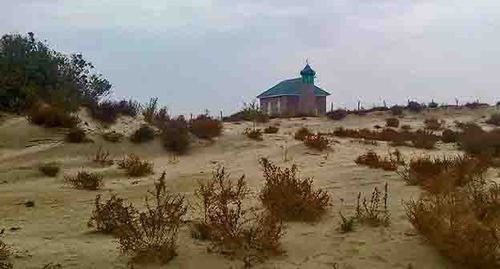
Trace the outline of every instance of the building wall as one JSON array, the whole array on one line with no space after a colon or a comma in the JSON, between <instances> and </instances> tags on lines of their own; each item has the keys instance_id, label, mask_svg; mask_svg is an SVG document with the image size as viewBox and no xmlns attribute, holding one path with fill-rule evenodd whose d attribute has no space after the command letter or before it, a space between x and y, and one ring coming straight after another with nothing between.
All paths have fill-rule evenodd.
<instances>
[{"instance_id":1,"label":"building wall","mask_svg":"<svg viewBox=\"0 0 500 269\"><path fill-rule=\"evenodd\" d=\"M305 109L311 113L326 114L326 96L315 97L314 101L312 103L311 101L304 103L299 96L278 96L280 97L260 98L260 109L269 115L295 115L299 114L304 113L300 105L306 104L307 106Z\"/></svg>"}]
</instances>

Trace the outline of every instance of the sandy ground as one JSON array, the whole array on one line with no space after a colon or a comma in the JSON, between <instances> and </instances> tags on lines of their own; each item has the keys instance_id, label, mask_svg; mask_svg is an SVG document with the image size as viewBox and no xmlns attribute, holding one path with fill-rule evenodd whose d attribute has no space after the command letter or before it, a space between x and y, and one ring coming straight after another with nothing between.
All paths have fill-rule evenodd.
<instances>
[{"instance_id":1,"label":"sandy ground","mask_svg":"<svg viewBox=\"0 0 500 269\"><path fill-rule=\"evenodd\" d=\"M197 186L197 181L209 178L214 167L223 163L235 179L244 173L250 187L257 193L263 181L258 161L259 157L267 157L282 166L298 165L302 176L314 177L314 184L329 191L333 197L333 204L324 218L317 223L288 223L283 243L286 254L271 259L255 268L336 268L377 268L444 268L453 268L452 264L419 236L407 220L401 201L418 197L421 189L405 184L396 173L357 166L353 160L370 148L384 155L391 149L386 143L368 145L338 138L331 151L316 153L293 139L293 132L304 125L316 131L329 132L340 126L354 128L384 126L387 113L373 113L365 117L351 116L337 122L321 118L295 119L276 119L265 125L280 125L279 134L265 135L263 142L251 141L240 133L251 123L224 124L224 134L214 142L196 141L190 153L176 159L162 148L159 138L149 143L136 145L126 141L115 144L103 141L99 134L110 129L128 134L142 124L139 119L123 118L115 125L107 127L94 123L82 112L82 126L89 130L94 143L82 144L68 144L63 141L63 130L44 129L29 124L24 118L4 114L0 122L0 228L6 229L3 240L14 248L15 256L12 260L16 268L40 268L48 262L60 263L65 268L127 268L128 257L119 254L117 241L113 237L94 233L86 227L96 194L100 193L107 199L113 192L140 206L145 194L162 171L167 171L167 184L172 191L183 194L193 203L193 192ZM344 200L342 208L344 215L353 214L357 192L370 195L374 187L382 188L386 182L389 186L390 226L377 228L357 225L353 233L342 234L338 231L340 200ZM241 263L207 251L208 243L191 239L188 227L183 227L180 233L178 255L166 268L242 268ZM128 153L135 153L154 162L156 175L140 178L129 178L115 166L103 168L95 165L88 159L102 145L118 160ZM401 124L409 124L415 129L421 127L426 117L434 116L447 120L447 125L452 126L454 120L477 122L484 125L485 115L489 115L494 108L478 110L442 110L407 116L401 119ZM75 173L82 169L99 172L104 175L105 189L96 192L73 189L63 183L63 175ZM453 154L458 152L453 145L438 144L438 150L427 151L406 147L399 148L407 158L421 154ZM37 169L38 163L55 160L61 164L62 172L57 178L44 177ZM29 200L35 201L35 208L26 208L23 203ZM489 178L498 178L498 170L488 172ZM188 219L195 219L200 216L189 212ZM158 268L161 266L149 265L135 268ZM284 161L285 147L290 161Z\"/></svg>"}]
</instances>

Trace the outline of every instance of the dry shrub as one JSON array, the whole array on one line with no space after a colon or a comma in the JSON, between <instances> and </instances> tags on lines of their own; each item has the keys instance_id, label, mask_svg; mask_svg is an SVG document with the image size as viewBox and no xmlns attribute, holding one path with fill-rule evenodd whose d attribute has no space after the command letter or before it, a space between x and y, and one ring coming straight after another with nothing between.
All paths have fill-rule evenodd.
<instances>
[{"instance_id":1,"label":"dry shrub","mask_svg":"<svg viewBox=\"0 0 500 269\"><path fill-rule=\"evenodd\" d=\"M130 154L126 156L125 157L125 158L119 161L118 164L119 168L123 169L126 171L127 175L134 177L139 177L151 174L153 173L153 163L146 160L142 161L140 157L134 154Z\"/></svg>"},{"instance_id":2,"label":"dry shrub","mask_svg":"<svg viewBox=\"0 0 500 269\"><path fill-rule=\"evenodd\" d=\"M496 113L492 114L488 120L486 120L486 123L497 126L500 126L500 113Z\"/></svg>"},{"instance_id":3,"label":"dry shrub","mask_svg":"<svg viewBox=\"0 0 500 269\"><path fill-rule=\"evenodd\" d=\"M371 150L364 154L357 157L355 163L359 165L365 165L371 168L375 168L382 169L386 171L397 171L398 165L405 164L401 154L397 149L394 153L390 153L389 158L385 157L383 158L373 151Z\"/></svg>"},{"instance_id":4,"label":"dry shrub","mask_svg":"<svg viewBox=\"0 0 500 269\"><path fill-rule=\"evenodd\" d=\"M119 115L125 115L133 117L137 115L140 110L140 105L136 102L132 100L128 100L115 101L107 100L100 103L95 103L89 106L90 112L92 117L102 122L110 124L115 122Z\"/></svg>"},{"instance_id":5,"label":"dry shrub","mask_svg":"<svg viewBox=\"0 0 500 269\"><path fill-rule=\"evenodd\" d=\"M7 260L10 256L11 255L11 251L10 247L6 244L0 239L0 268L8 268L9 263L11 267L9 268L12 268L12 264L10 264ZM2 267L3 266L5 267Z\"/></svg>"},{"instance_id":6,"label":"dry shrub","mask_svg":"<svg viewBox=\"0 0 500 269\"><path fill-rule=\"evenodd\" d=\"M354 226L356 219L356 217L355 216L345 217L342 213L340 210L339 215L341 219L340 227L339 227L341 232L344 233L352 232L354 230Z\"/></svg>"},{"instance_id":7,"label":"dry shrub","mask_svg":"<svg viewBox=\"0 0 500 269\"><path fill-rule=\"evenodd\" d=\"M446 129L442 131L441 141L444 143L453 143L457 142L457 139L459 134L456 132L450 129Z\"/></svg>"},{"instance_id":8,"label":"dry shrub","mask_svg":"<svg viewBox=\"0 0 500 269\"><path fill-rule=\"evenodd\" d=\"M262 133L263 132L259 129L246 128L244 131L244 134L249 138L254 140L261 141L263 140Z\"/></svg>"},{"instance_id":9,"label":"dry shrub","mask_svg":"<svg viewBox=\"0 0 500 269\"><path fill-rule=\"evenodd\" d=\"M433 158L426 156L421 158L417 158L410 160L409 165L400 174L407 183L413 185L420 185L424 187L428 190L435 193L451 190L458 186L463 186L469 182L479 178L483 178L488 166L486 160L468 156L461 156L437 158Z\"/></svg>"},{"instance_id":10,"label":"dry shrub","mask_svg":"<svg viewBox=\"0 0 500 269\"><path fill-rule=\"evenodd\" d=\"M428 118L430 119L425 119L424 122L425 129L432 130L440 130L443 128L444 122L445 121L439 121L438 119L434 118Z\"/></svg>"},{"instance_id":11,"label":"dry shrub","mask_svg":"<svg viewBox=\"0 0 500 269\"><path fill-rule=\"evenodd\" d=\"M190 132L199 138L206 139L211 139L221 135L223 126L221 121L210 117L207 115L200 115L194 119L190 120L189 124L189 128Z\"/></svg>"},{"instance_id":12,"label":"dry shrub","mask_svg":"<svg viewBox=\"0 0 500 269\"><path fill-rule=\"evenodd\" d=\"M261 110L260 109L255 101L248 103L244 103L244 107L239 111L229 116L224 118L224 121L228 121L232 122L237 121L250 121L262 123L265 123L269 121L269 117L266 113Z\"/></svg>"},{"instance_id":13,"label":"dry shrub","mask_svg":"<svg viewBox=\"0 0 500 269\"><path fill-rule=\"evenodd\" d=\"M401 126L401 130L409 132L407 131L410 131L412 129L411 125L406 124Z\"/></svg>"},{"instance_id":14,"label":"dry shrub","mask_svg":"<svg viewBox=\"0 0 500 269\"><path fill-rule=\"evenodd\" d=\"M51 263L53 262L46 264L40 269L61 269L63 268L61 264L57 263Z\"/></svg>"},{"instance_id":15,"label":"dry shrub","mask_svg":"<svg viewBox=\"0 0 500 269\"><path fill-rule=\"evenodd\" d=\"M165 173L163 173L155 187L155 191L149 191L145 199L145 210L141 212L131 205L124 211L123 222L118 227L117 234L120 245L120 250L124 253L133 255L132 262L157 262L165 264L176 256L177 242L178 232L187 211L187 207L183 196L173 194L167 191L165 183Z\"/></svg>"},{"instance_id":16,"label":"dry shrub","mask_svg":"<svg viewBox=\"0 0 500 269\"><path fill-rule=\"evenodd\" d=\"M400 122L399 123L399 119L395 118L389 118L387 119L386 120L386 126L388 127L392 127L396 128L398 127Z\"/></svg>"},{"instance_id":17,"label":"dry shrub","mask_svg":"<svg viewBox=\"0 0 500 269\"><path fill-rule=\"evenodd\" d=\"M134 143L142 143L150 141L154 139L155 135L155 130L149 126L147 125L143 125L132 134L130 138L130 141Z\"/></svg>"},{"instance_id":18,"label":"dry shrub","mask_svg":"<svg viewBox=\"0 0 500 269\"><path fill-rule=\"evenodd\" d=\"M297 176L298 169L295 164L290 168L281 168L275 165L265 158L263 158L259 161L263 168L263 174L266 182L259 196L264 206L275 216L277 216L287 221L316 221L325 213L330 201L330 195L323 189L314 190L312 186L313 182L312 178L306 178L302 179Z\"/></svg>"},{"instance_id":19,"label":"dry shrub","mask_svg":"<svg viewBox=\"0 0 500 269\"><path fill-rule=\"evenodd\" d=\"M58 163L52 162L47 162L49 163L44 163L39 166L39 171L45 175L51 177L56 177L57 175L60 171L60 167Z\"/></svg>"},{"instance_id":20,"label":"dry shrub","mask_svg":"<svg viewBox=\"0 0 500 269\"><path fill-rule=\"evenodd\" d=\"M337 110L331 111L326 113L326 115L329 119L336 120L341 120L348 116L348 111L347 111L343 109L339 109Z\"/></svg>"},{"instance_id":21,"label":"dry shrub","mask_svg":"<svg viewBox=\"0 0 500 269\"><path fill-rule=\"evenodd\" d=\"M198 236L211 240L216 248L222 253L239 258L244 260L246 267L257 261L262 261L270 255L274 255L281 252L280 245L280 240L284 233L282 222L274 215L268 212L245 206L244 202L250 194L250 190L247 186L243 176L239 178L236 182L230 180L229 175L223 167L219 167L214 171L212 179L204 183L200 182L196 195L200 200L204 218L202 223L198 225Z\"/></svg>"},{"instance_id":22,"label":"dry shrub","mask_svg":"<svg viewBox=\"0 0 500 269\"><path fill-rule=\"evenodd\" d=\"M459 136L457 141L460 148L466 152L473 155L479 156L496 157L500 157L500 129L496 129L489 131L485 131L478 127L474 127L470 126L465 129Z\"/></svg>"},{"instance_id":23,"label":"dry shrub","mask_svg":"<svg viewBox=\"0 0 500 269\"><path fill-rule=\"evenodd\" d=\"M304 127L301 128L295 132L294 137L297 140L304 141L307 136L313 135L313 134L308 128Z\"/></svg>"},{"instance_id":24,"label":"dry shrub","mask_svg":"<svg viewBox=\"0 0 500 269\"><path fill-rule=\"evenodd\" d=\"M273 134L278 133L279 129L278 127L273 126L269 126L263 129L264 133L269 134Z\"/></svg>"},{"instance_id":25,"label":"dry shrub","mask_svg":"<svg viewBox=\"0 0 500 269\"><path fill-rule=\"evenodd\" d=\"M414 113L419 113L425 109L425 107L424 105L414 101L409 101L406 107L407 110Z\"/></svg>"},{"instance_id":26,"label":"dry shrub","mask_svg":"<svg viewBox=\"0 0 500 269\"><path fill-rule=\"evenodd\" d=\"M77 117L71 115L63 109L48 104L42 103L38 103L33 106L28 112L28 120L34 124L43 126L49 128L57 127L72 128L78 124L79 120Z\"/></svg>"},{"instance_id":27,"label":"dry shrub","mask_svg":"<svg viewBox=\"0 0 500 269\"><path fill-rule=\"evenodd\" d=\"M396 105L390 108L391 113L395 116L399 116L403 115L404 109L404 107Z\"/></svg>"},{"instance_id":28,"label":"dry shrub","mask_svg":"<svg viewBox=\"0 0 500 269\"><path fill-rule=\"evenodd\" d=\"M390 223L390 214L387 207L388 195L388 186L387 182L384 186L384 191L383 196L381 191L376 187L375 187L369 200L364 196L361 202L361 193L358 193L357 199L356 214L356 220L361 223L365 223L372 226L388 226Z\"/></svg>"},{"instance_id":29,"label":"dry shrub","mask_svg":"<svg viewBox=\"0 0 500 269\"><path fill-rule=\"evenodd\" d=\"M435 135L431 132L424 130L417 130L417 132L413 133L411 140L412 145L416 148L425 149L434 149L437 142L440 138L440 137Z\"/></svg>"},{"instance_id":30,"label":"dry shrub","mask_svg":"<svg viewBox=\"0 0 500 269\"><path fill-rule=\"evenodd\" d=\"M438 194L424 195L419 200L405 202L405 207L408 218L415 228L421 233L441 252L465 268L498 268L500 259L500 239L499 235L500 189L497 184L487 184L483 182L475 181L469 183L466 187L450 192Z\"/></svg>"},{"instance_id":31,"label":"dry shrub","mask_svg":"<svg viewBox=\"0 0 500 269\"><path fill-rule=\"evenodd\" d=\"M158 104L158 99L157 97L155 98L151 98L149 102L144 107L143 112L144 120L148 123L153 124L153 121L157 112Z\"/></svg>"},{"instance_id":32,"label":"dry shrub","mask_svg":"<svg viewBox=\"0 0 500 269\"><path fill-rule=\"evenodd\" d=\"M87 138L87 137L85 132L86 131L80 128L76 127L69 130L69 131L66 135L66 140L71 143L82 143L91 141Z\"/></svg>"},{"instance_id":33,"label":"dry shrub","mask_svg":"<svg viewBox=\"0 0 500 269\"><path fill-rule=\"evenodd\" d=\"M306 136L304 140L303 140L305 145L309 148L317 150L322 151L328 148L329 148L330 141L325 137L320 134L315 134L317 135L312 135Z\"/></svg>"},{"instance_id":34,"label":"dry shrub","mask_svg":"<svg viewBox=\"0 0 500 269\"><path fill-rule=\"evenodd\" d=\"M111 234L116 234L120 226L125 222L124 217L128 216L129 207L124 205L124 200L120 198L119 199L114 193L109 200L104 203L101 203L101 195L97 195L95 199L95 207L89 220L87 224L89 228L93 228L97 231L102 233Z\"/></svg>"},{"instance_id":35,"label":"dry shrub","mask_svg":"<svg viewBox=\"0 0 500 269\"><path fill-rule=\"evenodd\" d=\"M168 120L163 128L162 133L162 139L164 147L168 150L177 153L181 154L186 152L189 148L190 144L189 133L188 125L184 117L181 116L175 119Z\"/></svg>"},{"instance_id":36,"label":"dry shrub","mask_svg":"<svg viewBox=\"0 0 500 269\"><path fill-rule=\"evenodd\" d=\"M71 184L74 188L79 189L92 190L96 190L101 189L104 184L102 177L102 176L96 173L90 173L83 171L81 171L76 174L78 175L70 176L65 176L65 181L69 184Z\"/></svg>"},{"instance_id":37,"label":"dry shrub","mask_svg":"<svg viewBox=\"0 0 500 269\"><path fill-rule=\"evenodd\" d=\"M114 164L114 161L108 157L110 155L109 151L104 151L102 147L103 146L100 146L95 154L92 159L93 162L103 166L110 166Z\"/></svg>"},{"instance_id":38,"label":"dry shrub","mask_svg":"<svg viewBox=\"0 0 500 269\"><path fill-rule=\"evenodd\" d=\"M124 135L121 133L119 133L114 131L110 131L102 134L103 139L109 142L116 143L120 142L122 139Z\"/></svg>"}]
</instances>

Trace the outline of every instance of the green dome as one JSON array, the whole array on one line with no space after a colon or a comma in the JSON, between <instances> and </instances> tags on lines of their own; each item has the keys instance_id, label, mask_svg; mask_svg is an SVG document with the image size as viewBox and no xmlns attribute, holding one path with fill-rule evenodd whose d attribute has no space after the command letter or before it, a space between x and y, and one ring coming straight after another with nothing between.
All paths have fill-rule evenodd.
<instances>
[{"instance_id":1,"label":"green dome","mask_svg":"<svg viewBox=\"0 0 500 269\"><path fill-rule=\"evenodd\" d=\"M316 72L308 65L310 64L306 64L306 65L302 71L300 73L301 76L315 76Z\"/></svg>"}]
</instances>

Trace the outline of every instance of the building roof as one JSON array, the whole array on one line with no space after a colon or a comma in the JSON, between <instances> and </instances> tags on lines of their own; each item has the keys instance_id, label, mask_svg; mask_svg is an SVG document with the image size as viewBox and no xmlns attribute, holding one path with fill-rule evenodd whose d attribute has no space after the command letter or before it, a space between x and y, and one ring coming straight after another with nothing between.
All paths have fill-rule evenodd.
<instances>
[{"instance_id":1,"label":"building roof","mask_svg":"<svg viewBox=\"0 0 500 269\"><path fill-rule=\"evenodd\" d=\"M306 64L306 65L302 71L299 73L303 76L315 76L316 72L308 65L310 64Z\"/></svg>"},{"instance_id":2,"label":"building roof","mask_svg":"<svg viewBox=\"0 0 500 269\"><path fill-rule=\"evenodd\" d=\"M300 90L303 83L301 78L291 79L285 80L279 83L261 94L256 97L258 98L265 98L279 96L300 96L301 94ZM331 94L322 89L314 85L314 92L316 96L327 96Z\"/></svg>"}]
</instances>

